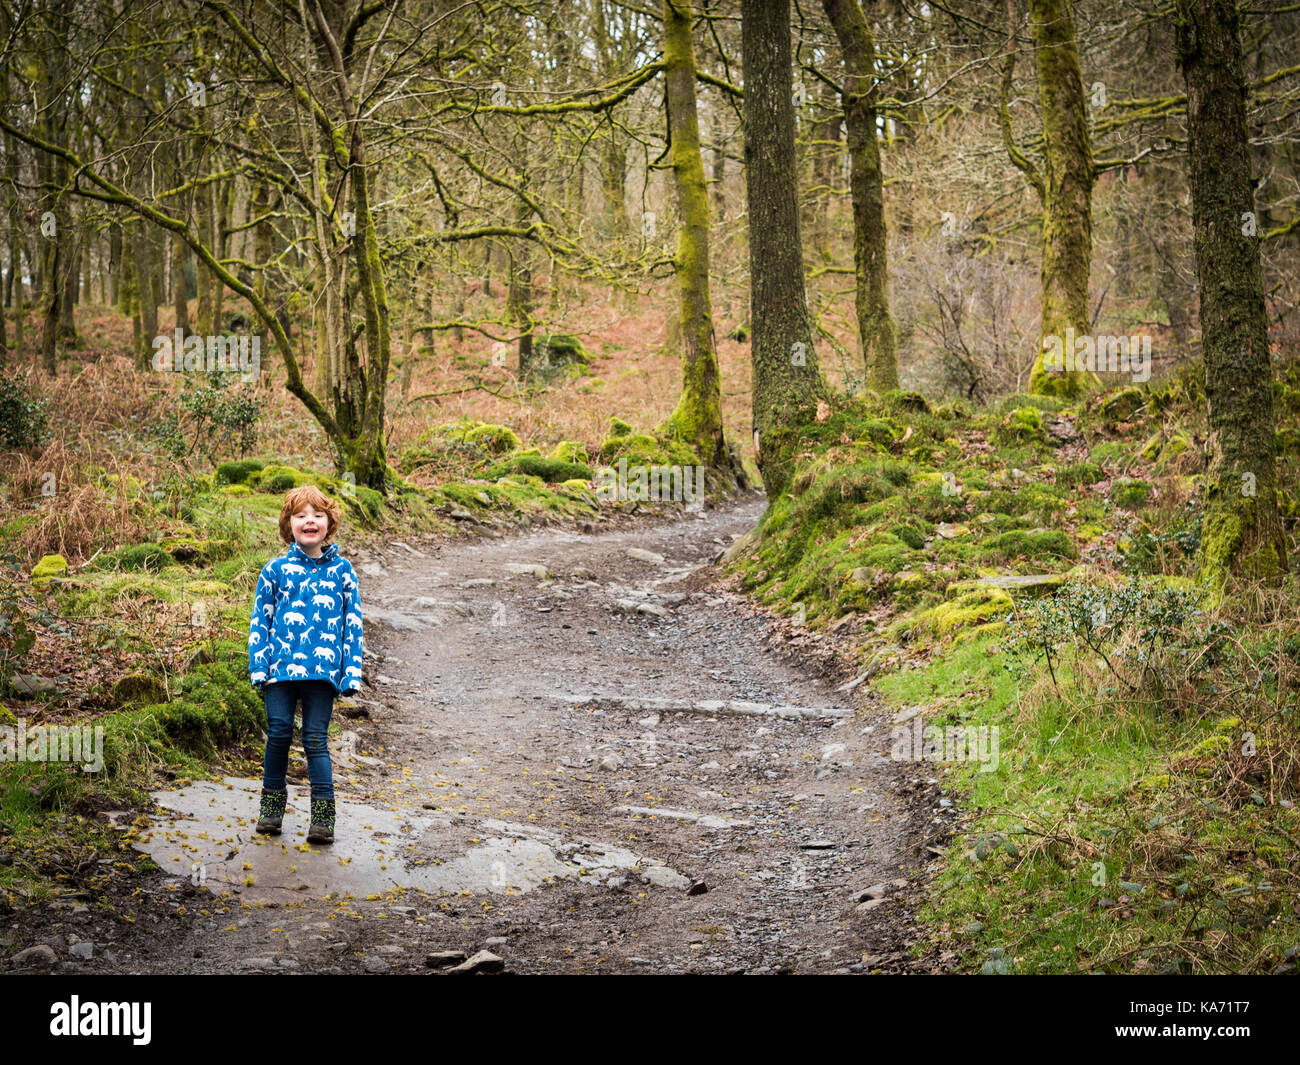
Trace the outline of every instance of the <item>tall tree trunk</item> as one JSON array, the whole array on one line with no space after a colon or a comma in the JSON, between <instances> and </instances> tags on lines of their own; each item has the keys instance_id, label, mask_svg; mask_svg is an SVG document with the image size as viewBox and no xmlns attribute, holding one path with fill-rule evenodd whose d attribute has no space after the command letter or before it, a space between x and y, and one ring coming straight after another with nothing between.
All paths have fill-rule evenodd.
<instances>
[{"instance_id":1,"label":"tall tree trunk","mask_svg":"<svg viewBox=\"0 0 1300 1065\"><path fill-rule=\"evenodd\" d=\"M1234 0L1176 0L1176 57L1185 77L1188 97L1189 169L1210 433L1210 454L1201 545L1201 574L1220 588L1232 577L1275 582L1288 567L1285 541L1276 502L1275 427L1267 316L1262 281L1254 203L1238 6Z\"/></svg>"},{"instance_id":2,"label":"tall tree trunk","mask_svg":"<svg viewBox=\"0 0 1300 1065\"><path fill-rule=\"evenodd\" d=\"M742 0L742 58L745 75L744 97L746 186L748 195L752 325L751 356L753 367L753 424L758 461L771 507L789 485L802 429L816 419L818 401L830 399L814 349L804 281L796 184L789 0Z\"/></svg>"},{"instance_id":3,"label":"tall tree trunk","mask_svg":"<svg viewBox=\"0 0 1300 1065\"><path fill-rule=\"evenodd\" d=\"M694 447L705 466L731 467L731 461L724 437L721 409L720 372L716 353L709 283L709 204L701 152L695 89L696 71L692 38L692 13L689 0L663 0L665 74L671 158L680 215L675 269L678 286L683 377L680 399L667 424L679 437Z\"/></svg>"},{"instance_id":4,"label":"tall tree trunk","mask_svg":"<svg viewBox=\"0 0 1300 1065\"><path fill-rule=\"evenodd\" d=\"M1005 142L1012 161L1025 173L1043 204L1041 244L1041 345L1030 372L1029 390L1033 393L1075 397L1097 382L1096 375L1074 363L1075 350L1066 350L1069 338L1091 335L1088 289L1091 258L1091 191L1096 178L1070 0L1029 0L1038 100L1044 140L1043 174L1014 146L1008 105L1015 57L1013 1L1008 0L1008 54L1004 70L999 113Z\"/></svg>"},{"instance_id":5,"label":"tall tree trunk","mask_svg":"<svg viewBox=\"0 0 1300 1065\"><path fill-rule=\"evenodd\" d=\"M887 296L887 247L883 198L883 178L878 140L874 84L876 62L874 40L858 0L823 0L823 7L836 33L844 58L846 76L842 96L850 162L850 186L853 212L857 315L867 388L884 391L899 388L896 339Z\"/></svg>"}]
</instances>

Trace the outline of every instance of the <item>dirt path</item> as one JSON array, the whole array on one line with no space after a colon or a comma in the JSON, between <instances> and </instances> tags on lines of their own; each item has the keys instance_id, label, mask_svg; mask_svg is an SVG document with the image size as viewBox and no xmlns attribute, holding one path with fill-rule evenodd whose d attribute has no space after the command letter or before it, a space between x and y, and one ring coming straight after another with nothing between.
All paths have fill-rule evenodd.
<instances>
[{"instance_id":1,"label":"dirt path","mask_svg":"<svg viewBox=\"0 0 1300 1065\"><path fill-rule=\"evenodd\" d=\"M511 972L829 972L904 967L908 894L897 881L885 902L861 909L854 893L905 875L932 811L909 770L886 759L888 720L875 717L813 663L783 653L775 624L722 584L709 559L756 523L763 503L750 501L657 524L592 535L552 528L501 537L347 550L360 578L366 626L368 696L336 711L345 732L333 746L340 821L332 848L306 847L306 777L293 781L285 834L274 840L252 833L259 782L232 778L162 793L139 842L164 869L133 922L102 929L93 908L67 916L68 927L44 932L59 959L78 938L95 946L59 966L87 972L426 972L431 952L491 950Z\"/></svg>"}]
</instances>

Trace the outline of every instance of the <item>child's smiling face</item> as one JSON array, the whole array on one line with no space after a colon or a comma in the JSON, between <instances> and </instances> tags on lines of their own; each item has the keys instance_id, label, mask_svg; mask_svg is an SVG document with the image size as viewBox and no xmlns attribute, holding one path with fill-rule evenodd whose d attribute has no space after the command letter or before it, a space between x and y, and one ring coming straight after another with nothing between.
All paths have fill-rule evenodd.
<instances>
[{"instance_id":1,"label":"child's smiling face","mask_svg":"<svg viewBox=\"0 0 1300 1065\"><path fill-rule=\"evenodd\" d=\"M304 504L291 516L291 530L296 543L313 556L318 550L328 534L329 528L329 518L327 513L308 504Z\"/></svg>"}]
</instances>

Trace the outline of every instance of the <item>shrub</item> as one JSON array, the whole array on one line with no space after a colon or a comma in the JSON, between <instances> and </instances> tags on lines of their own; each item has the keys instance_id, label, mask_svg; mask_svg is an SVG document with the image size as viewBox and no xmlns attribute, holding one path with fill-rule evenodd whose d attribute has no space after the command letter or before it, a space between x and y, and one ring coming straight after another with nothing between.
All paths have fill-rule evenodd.
<instances>
[{"instance_id":1,"label":"shrub","mask_svg":"<svg viewBox=\"0 0 1300 1065\"><path fill-rule=\"evenodd\" d=\"M49 400L35 400L30 396L28 375L11 374L0 370L0 443L7 447L23 449L41 446L47 438L48 415L46 410Z\"/></svg>"}]
</instances>

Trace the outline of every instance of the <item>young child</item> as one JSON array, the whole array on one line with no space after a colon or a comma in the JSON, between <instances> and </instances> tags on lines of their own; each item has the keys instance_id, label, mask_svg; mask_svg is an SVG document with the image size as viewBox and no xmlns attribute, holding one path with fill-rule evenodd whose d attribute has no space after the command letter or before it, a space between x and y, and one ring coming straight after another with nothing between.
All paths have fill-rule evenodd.
<instances>
[{"instance_id":1,"label":"young child","mask_svg":"<svg viewBox=\"0 0 1300 1065\"><path fill-rule=\"evenodd\" d=\"M359 691L362 672L363 636L359 585L352 566L329 541L340 525L340 504L324 496L315 486L306 485L287 491L279 522L281 540L290 545L287 553L265 564L258 581L249 630L249 678L265 699L267 735L258 832L279 835L287 800L286 774L295 706L301 700L303 744L311 788L309 842L332 843L335 823L335 804L327 731L336 695Z\"/></svg>"}]
</instances>

